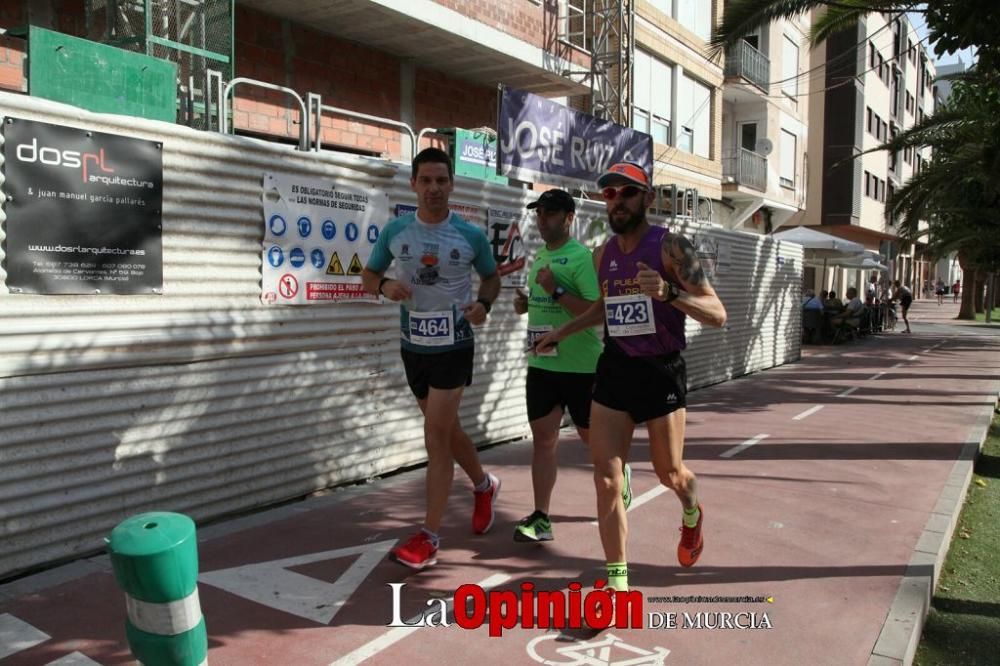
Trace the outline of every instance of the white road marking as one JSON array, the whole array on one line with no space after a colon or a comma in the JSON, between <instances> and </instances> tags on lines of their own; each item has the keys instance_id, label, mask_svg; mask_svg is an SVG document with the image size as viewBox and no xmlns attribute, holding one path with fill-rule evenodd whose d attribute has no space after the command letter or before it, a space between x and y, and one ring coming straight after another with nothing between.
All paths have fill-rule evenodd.
<instances>
[{"instance_id":1,"label":"white road marking","mask_svg":"<svg viewBox=\"0 0 1000 666\"><path fill-rule=\"evenodd\" d=\"M801 413L793 418L793 420L799 421L804 419L813 414L823 409L824 405L816 405L811 408Z\"/></svg>"},{"instance_id":2,"label":"white road marking","mask_svg":"<svg viewBox=\"0 0 1000 666\"><path fill-rule=\"evenodd\" d=\"M919 355L913 355L908 358L909 361L913 361L918 359L919 357Z\"/></svg>"},{"instance_id":3,"label":"white road marking","mask_svg":"<svg viewBox=\"0 0 1000 666\"><path fill-rule=\"evenodd\" d=\"M739 445L728 450L719 455L721 457L726 458L730 458L750 447L769 437L769 434L760 434L748 440L747 440Z\"/></svg>"},{"instance_id":4,"label":"white road marking","mask_svg":"<svg viewBox=\"0 0 1000 666\"><path fill-rule=\"evenodd\" d=\"M368 544L271 561L254 563L221 570L202 573L199 577L200 582L223 590L263 605L325 625L331 621L371 571L380 563L395 544L395 538ZM291 571L294 567L346 557L355 558L349 567L335 582L331 583Z\"/></svg>"},{"instance_id":5,"label":"white road marking","mask_svg":"<svg viewBox=\"0 0 1000 666\"><path fill-rule=\"evenodd\" d=\"M654 499L668 490L664 485L658 484L657 486L637 497L634 497L629 507L628 511L631 511ZM598 521L591 521L591 525L598 525Z\"/></svg>"},{"instance_id":6,"label":"white road marking","mask_svg":"<svg viewBox=\"0 0 1000 666\"><path fill-rule=\"evenodd\" d=\"M50 636L33 626L8 613L0 614L0 660L10 656L29 649L50 639Z\"/></svg>"},{"instance_id":7,"label":"white road marking","mask_svg":"<svg viewBox=\"0 0 1000 666\"><path fill-rule=\"evenodd\" d=\"M854 392L858 390L859 387L855 386L848 389L847 389L835 397L846 397L850 395Z\"/></svg>"},{"instance_id":8,"label":"white road marking","mask_svg":"<svg viewBox=\"0 0 1000 666\"><path fill-rule=\"evenodd\" d=\"M331 663L330 666L354 666L363 662L422 628L424 628L420 625L404 627L396 627ZM493 574L477 584L486 591L510 580L511 576L503 574ZM424 615L421 613L407 620L406 624L416 624ZM452 610L453 598L447 600L449 615Z\"/></svg>"},{"instance_id":9,"label":"white road marking","mask_svg":"<svg viewBox=\"0 0 1000 666\"><path fill-rule=\"evenodd\" d=\"M79 652L74 652L59 659L47 663L46 666L101 666L99 663L91 659L85 655Z\"/></svg>"},{"instance_id":10,"label":"white road marking","mask_svg":"<svg viewBox=\"0 0 1000 666\"><path fill-rule=\"evenodd\" d=\"M886 374L885 372L879 372L868 379L868 381L873 381L878 379Z\"/></svg>"}]
</instances>

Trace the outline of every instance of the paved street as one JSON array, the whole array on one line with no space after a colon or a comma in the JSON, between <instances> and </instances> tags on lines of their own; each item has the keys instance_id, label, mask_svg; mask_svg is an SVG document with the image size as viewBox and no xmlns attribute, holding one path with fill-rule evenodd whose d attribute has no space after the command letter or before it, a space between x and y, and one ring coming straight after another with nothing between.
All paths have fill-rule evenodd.
<instances>
[{"instance_id":1,"label":"paved street","mask_svg":"<svg viewBox=\"0 0 1000 666\"><path fill-rule=\"evenodd\" d=\"M594 491L584 446L565 430L553 512L555 541L541 546L512 542L513 524L531 511L530 442L503 445L484 452L484 461L503 481L498 520L490 535L470 534L471 493L464 478L455 484L438 567L413 574L383 557L395 541L407 537L422 513L422 469L202 529L200 596L210 635L209 664L396 664L487 663L606 664L648 656L632 664L888 664L912 637L906 633L907 598L900 585L928 572L949 532L951 516L965 490L960 479L995 405L1000 381L1000 339L987 327L952 322L957 305L918 301L911 315L913 334L888 333L833 347L808 347L799 362L695 392L691 397L686 457L698 477L705 511L706 550L696 567L683 571L674 559L681 513L676 498L659 486L649 463L645 433L638 432L631 454L635 500L629 515L631 585L645 596L644 623L674 615L677 628L611 629L595 636L514 627L495 639L481 629L392 627L392 583L402 583L400 619L414 618L430 599L450 599L460 584L471 583L511 591L530 581L536 590L565 590L576 580L588 591L602 572L603 559L593 519ZM102 556L0 586L0 662L13 665L129 663L130 657L123 639L124 603ZM725 613L736 614L755 628L710 628ZM683 602L674 597L760 597L745 601Z\"/></svg>"}]
</instances>

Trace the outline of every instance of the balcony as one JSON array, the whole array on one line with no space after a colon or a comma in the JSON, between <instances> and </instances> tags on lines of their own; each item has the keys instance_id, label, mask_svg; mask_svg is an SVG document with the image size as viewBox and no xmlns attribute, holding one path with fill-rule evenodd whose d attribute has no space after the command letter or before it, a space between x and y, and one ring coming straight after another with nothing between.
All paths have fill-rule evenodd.
<instances>
[{"instance_id":1,"label":"balcony","mask_svg":"<svg viewBox=\"0 0 1000 666\"><path fill-rule=\"evenodd\" d=\"M740 184L764 192L767 188L767 158L752 151L741 148L738 154L728 156L723 159L723 176L725 181Z\"/></svg>"},{"instance_id":2,"label":"balcony","mask_svg":"<svg viewBox=\"0 0 1000 666\"><path fill-rule=\"evenodd\" d=\"M770 65L769 60L765 55L745 41L741 40L738 46L734 47L727 52L725 67L725 77L738 77L744 79L766 93L770 79Z\"/></svg>"}]
</instances>

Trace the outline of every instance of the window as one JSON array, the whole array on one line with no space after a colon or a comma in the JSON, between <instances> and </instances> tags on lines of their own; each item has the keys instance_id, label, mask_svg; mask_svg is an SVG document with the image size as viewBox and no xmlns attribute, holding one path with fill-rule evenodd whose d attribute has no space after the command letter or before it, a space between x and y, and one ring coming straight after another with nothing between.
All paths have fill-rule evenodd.
<instances>
[{"instance_id":1,"label":"window","mask_svg":"<svg viewBox=\"0 0 1000 666\"><path fill-rule=\"evenodd\" d=\"M866 171L864 172L865 192L865 196L869 197L872 195L871 190L871 176L870 172Z\"/></svg>"},{"instance_id":2,"label":"window","mask_svg":"<svg viewBox=\"0 0 1000 666\"><path fill-rule=\"evenodd\" d=\"M871 134L873 130L873 119L874 115L871 107L866 107L866 130Z\"/></svg>"},{"instance_id":3,"label":"window","mask_svg":"<svg viewBox=\"0 0 1000 666\"><path fill-rule=\"evenodd\" d=\"M906 111L912 115L914 107L914 98L912 94L908 91L906 91L905 96L905 107Z\"/></svg>"},{"instance_id":4,"label":"window","mask_svg":"<svg viewBox=\"0 0 1000 666\"><path fill-rule=\"evenodd\" d=\"M886 185L886 181L882 179L879 179L879 201L883 203L885 202Z\"/></svg>"},{"instance_id":5,"label":"window","mask_svg":"<svg viewBox=\"0 0 1000 666\"><path fill-rule=\"evenodd\" d=\"M890 89L891 116L899 116L899 108L900 90L899 86L900 80L900 72L893 68Z\"/></svg>"},{"instance_id":6,"label":"window","mask_svg":"<svg viewBox=\"0 0 1000 666\"><path fill-rule=\"evenodd\" d=\"M710 157L711 101L711 89L697 81L686 76L681 77L677 93L678 113L677 123L678 127L677 147L681 149L706 158ZM682 146L682 139L687 144Z\"/></svg>"},{"instance_id":7,"label":"window","mask_svg":"<svg viewBox=\"0 0 1000 666\"><path fill-rule=\"evenodd\" d=\"M782 92L793 97L798 94L799 50L796 42L786 35L783 40L782 53Z\"/></svg>"},{"instance_id":8,"label":"window","mask_svg":"<svg viewBox=\"0 0 1000 666\"><path fill-rule=\"evenodd\" d=\"M780 167L779 182L782 187L795 188L796 154L796 146L797 138L795 134L786 130L782 129L781 133L780 158L781 162Z\"/></svg>"},{"instance_id":9,"label":"window","mask_svg":"<svg viewBox=\"0 0 1000 666\"><path fill-rule=\"evenodd\" d=\"M876 49L873 43L869 42L869 68L874 69L876 65Z\"/></svg>"},{"instance_id":10,"label":"window","mask_svg":"<svg viewBox=\"0 0 1000 666\"><path fill-rule=\"evenodd\" d=\"M740 147L749 151L756 152L757 134L757 122L747 122L745 123L740 123Z\"/></svg>"},{"instance_id":11,"label":"window","mask_svg":"<svg viewBox=\"0 0 1000 666\"><path fill-rule=\"evenodd\" d=\"M712 27L712 3L704 0L676 0L676 20L682 25L687 28L706 41L710 38Z\"/></svg>"},{"instance_id":12,"label":"window","mask_svg":"<svg viewBox=\"0 0 1000 666\"><path fill-rule=\"evenodd\" d=\"M906 164L911 164L912 160L912 147L905 147L903 153L903 157Z\"/></svg>"},{"instance_id":13,"label":"window","mask_svg":"<svg viewBox=\"0 0 1000 666\"><path fill-rule=\"evenodd\" d=\"M913 43L911 39L907 39L907 47L908 57L911 63L915 63L915 51L913 47Z\"/></svg>"},{"instance_id":14,"label":"window","mask_svg":"<svg viewBox=\"0 0 1000 666\"><path fill-rule=\"evenodd\" d=\"M636 50L634 65L634 85L633 125L635 129L649 133L657 143L669 145L671 140L672 65L640 50Z\"/></svg>"}]
</instances>

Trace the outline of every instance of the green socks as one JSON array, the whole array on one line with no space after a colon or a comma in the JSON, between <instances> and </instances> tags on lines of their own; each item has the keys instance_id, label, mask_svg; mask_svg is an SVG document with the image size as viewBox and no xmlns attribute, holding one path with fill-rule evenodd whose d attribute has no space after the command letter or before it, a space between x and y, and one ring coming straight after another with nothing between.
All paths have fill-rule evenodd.
<instances>
[{"instance_id":1,"label":"green socks","mask_svg":"<svg viewBox=\"0 0 1000 666\"><path fill-rule=\"evenodd\" d=\"M683 524L689 528L696 528L700 515L700 509L697 505L691 509L684 509L683 514Z\"/></svg>"},{"instance_id":2,"label":"green socks","mask_svg":"<svg viewBox=\"0 0 1000 666\"><path fill-rule=\"evenodd\" d=\"M629 590L628 579L628 571L626 562L620 562L618 563L607 563L607 587L619 591L625 592Z\"/></svg>"}]
</instances>

